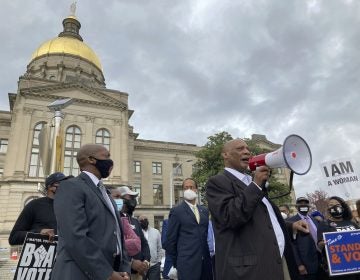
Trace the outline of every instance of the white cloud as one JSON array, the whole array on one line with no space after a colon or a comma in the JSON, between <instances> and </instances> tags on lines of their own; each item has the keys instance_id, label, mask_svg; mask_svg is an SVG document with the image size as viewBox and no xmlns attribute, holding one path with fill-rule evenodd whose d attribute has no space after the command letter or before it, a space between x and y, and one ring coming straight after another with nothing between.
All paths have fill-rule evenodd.
<instances>
[{"instance_id":1,"label":"white cloud","mask_svg":"<svg viewBox=\"0 0 360 280\"><path fill-rule=\"evenodd\" d=\"M313 168L307 176L296 176L295 186L302 193L317 188L320 179L317 168L320 162L350 155L360 163L358 138L360 138L359 120L360 58L359 47L360 39L359 21L360 1L291 1L275 0L247 1L216 0L186 1L139 1L112 0L106 1L89 0L78 2L77 16L82 25L81 34L86 42L100 57L108 87L128 92L130 108L136 110L130 121L141 138L204 144L208 136L225 129L235 137L250 137L252 133L265 134L270 141L281 143L286 136L293 133L301 135L308 141L313 153ZM8 110L7 92L16 92L18 77L24 73L32 52L43 42L58 35L62 28L62 19L69 14L70 0L67 5L60 1L18 1L4 1L0 13L0 33L2 40L0 58L2 62L0 80L0 110Z\"/></svg>"}]
</instances>

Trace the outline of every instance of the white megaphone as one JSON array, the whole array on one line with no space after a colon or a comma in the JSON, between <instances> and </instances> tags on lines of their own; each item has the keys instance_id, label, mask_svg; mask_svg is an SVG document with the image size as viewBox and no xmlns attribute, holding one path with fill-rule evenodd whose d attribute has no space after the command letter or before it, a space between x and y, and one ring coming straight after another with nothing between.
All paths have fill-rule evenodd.
<instances>
[{"instance_id":1,"label":"white megaphone","mask_svg":"<svg viewBox=\"0 0 360 280\"><path fill-rule=\"evenodd\" d=\"M304 175L310 170L312 163L312 157L310 149L308 145L305 140L301 137L297 135L290 135L285 139L282 147L273 152L261 154L250 158L249 161L249 167L252 172L259 166L265 165L271 168L280 168L287 167L296 174L300 175Z\"/></svg>"}]
</instances>

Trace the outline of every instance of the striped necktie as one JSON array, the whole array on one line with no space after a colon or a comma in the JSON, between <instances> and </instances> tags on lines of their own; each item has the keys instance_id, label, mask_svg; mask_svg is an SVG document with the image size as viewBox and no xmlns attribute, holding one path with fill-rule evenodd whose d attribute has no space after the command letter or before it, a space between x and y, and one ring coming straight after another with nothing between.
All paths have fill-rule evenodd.
<instances>
[{"instance_id":1,"label":"striped necktie","mask_svg":"<svg viewBox=\"0 0 360 280\"><path fill-rule=\"evenodd\" d=\"M117 243L117 254L120 255L121 255L122 251L121 236L121 232L117 217L116 216L115 208L114 207L110 199L108 194L107 194L105 186L104 186L102 181L99 181L98 185L97 185L103 197L106 202L108 207L112 213L113 216L115 220L116 231Z\"/></svg>"}]
</instances>

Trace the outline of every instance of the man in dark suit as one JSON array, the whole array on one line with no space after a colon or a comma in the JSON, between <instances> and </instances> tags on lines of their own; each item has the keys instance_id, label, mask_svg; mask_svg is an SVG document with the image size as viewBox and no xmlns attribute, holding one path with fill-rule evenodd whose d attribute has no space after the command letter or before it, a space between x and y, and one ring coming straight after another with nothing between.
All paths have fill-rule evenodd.
<instances>
[{"instance_id":1,"label":"man in dark suit","mask_svg":"<svg viewBox=\"0 0 360 280\"><path fill-rule=\"evenodd\" d=\"M128 262L123 240L120 218L116 210L116 205L102 184L101 178L107 178L112 170L113 164L108 150L102 145L89 144L81 147L77 154L77 161L82 172L79 176L62 182L55 196L54 205L54 211L57 219L59 242L58 242L56 262L52 271L51 280L70 279L82 280L89 279L94 279L126 280L130 279L130 266Z\"/></svg>"},{"instance_id":2,"label":"man in dark suit","mask_svg":"<svg viewBox=\"0 0 360 280\"><path fill-rule=\"evenodd\" d=\"M296 207L299 213L294 216L287 219L289 220L287 221L294 222L301 220L305 220L309 224L310 233L298 233L293 243L294 247L294 253L297 266L300 274L299 279L304 280L316 280L319 267L319 260L320 256L316 246L317 242L317 231L318 221L308 215L309 209L310 209L309 200L305 197L299 197L296 201Z\"/></svg>"},{"instance_id":3,"label":"man in dark suit","mask_svg":"<svg viewBox=\"0 0 360 280\"><path fill-rule=\"evenodd\" d=\"M184 201L177 206L171 209L169 216L169 222L167 232L166 241L164 245L166 252L172 259L173 265L177 270L179 280L208 280L212 279L212 274L210 256L207 240L208 225L209 219L209 211L204 206L196 205L197 191L197 187L196 182L192 179L188 178L183 181Z\"/></svg>"},{"instance_id":4,"label":"man in dark suit","mask_svg":"<svg viewBox=\"0 0 360 280\"><path fill-rule=\"evenodd\" d=\"M261 279L272 280L296 279L297 273L291 246L290 236L287 232L285 223L277 207L273 205L271 201L265 197L266 193L263 186L269 175L269 168L265 166L258 167L254 174L254 178L246 174L250 156L247 144L242 139L234 139L224 144L222 155L226 170L221 174L211 177L206 184L208 205L211 212L215 235L216 267L216 278L230 280L257 280Z\"/></svg>"}]
</instances>

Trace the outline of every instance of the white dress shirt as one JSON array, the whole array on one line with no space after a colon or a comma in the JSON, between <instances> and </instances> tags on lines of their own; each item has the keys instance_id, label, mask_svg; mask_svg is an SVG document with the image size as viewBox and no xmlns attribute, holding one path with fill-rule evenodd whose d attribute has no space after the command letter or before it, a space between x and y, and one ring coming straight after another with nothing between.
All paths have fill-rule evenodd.
<instances>
[{"instance_id":1,"label":"white dress shirt","mask_svg":"<svg viewBox=\"0 0 360 280\"><path fill-rule=\"evenodd\" d=\"M272 206L266 197L263 197L262 202L263 203L264 203L267 208L271 221L276 237L281 257L282 257L284 252L285 246L285 239L284 234L279 223L273 208L272 207ZM234 169L230 168L225 168L225 170L229 172L248 186L252 181L252 177L246 174L244 174ZM253 183L260 189L261 189L254 181Z\"/></svg>"}]
</instances>

